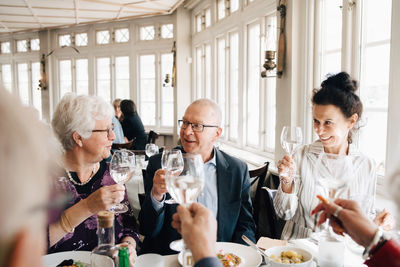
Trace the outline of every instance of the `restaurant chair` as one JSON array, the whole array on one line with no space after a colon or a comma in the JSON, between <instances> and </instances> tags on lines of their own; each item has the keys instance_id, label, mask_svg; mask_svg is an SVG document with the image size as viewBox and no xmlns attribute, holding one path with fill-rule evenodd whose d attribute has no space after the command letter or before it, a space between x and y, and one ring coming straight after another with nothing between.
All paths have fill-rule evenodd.
<instances>
[{"instance_id":1,"label":"restaurant chair","mask_svg":"<svg viewBox=\"0 0 400 267\"><path fill-rule=\"evenodd\" d=\"M113 143L112 145L112 149L128 149L128 150L133 147L135 138L129 141L130 142L123 143L117 144L119 143Z\"/></svg>"},{"instance_id":2,"label":"restaurant chair","mask_svg":"<svg viewBox=\"0 0 400 267\"><path fill-rule=\"evenodd\" d=\"M159 137L159 134L152 130L151 129L148 135L148 138L147 143L155 143L156 139Z\"/></svg>"},{"instance_id":3,"label":"restaurant chair","mask_svg":"<svg viewBox=\"0 0 400 267\"><path fill-rule=\"evenodd\" d=\"M264 186L265 181L268 170L269 164L269 162L265 162L265 164L259 168L258 168L254 170L250 170L249 173L251 186L255 185L257 182L255 193L253 198L252 196L253 210L253 215L256 225L258 224L258 216L260 208L260 201L262 187Z\"/></svg>"}]
</instances>

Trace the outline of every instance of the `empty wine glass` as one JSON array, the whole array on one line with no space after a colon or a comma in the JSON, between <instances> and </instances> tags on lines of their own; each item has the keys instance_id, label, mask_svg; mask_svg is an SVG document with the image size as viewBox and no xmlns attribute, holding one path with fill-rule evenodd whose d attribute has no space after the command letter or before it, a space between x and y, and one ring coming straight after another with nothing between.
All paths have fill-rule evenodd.
<instances>
[{"instance_id":1,"label":"empty wine glass","mask_svg":"<svg viewBox=\"0 0 400 267\"><path fill-rule=\"evenodd\" d=\"M147 143L149 144L146 144L145 148L145 152L148 158L149 158L154 155L158 153L159 153L159 149L157 145L152 143Z\"/></svg>"},{"instance_id":2,"label":"empty wine glass","mask_svg":"<svg viewBox=\"0 0 400 267\"><path fill-rule=\"evenodd\" d=\"M282 148L283 148L290 157L292 157L295 151L302 143L303 138L302 135L302 131L300 127L292 126L284 126L282 130L280 139ZM290 171L288 172L284 172L280 174L281 176L286 177L292 177L296 174L291 171ZM286 183L290 183L286 180L282 180Z\"/></svg>"},{"instance_id":3,"label":"empty wine glass","mask_svg":"<svg viewBox=\"0 0 400 267\"><path fill-rule=\"evenodd\" d=\"M168 172L166 180L167 188L172 197L181 205L187 207L191 204L196 201L202 190L204 186L205 181L204 174L204 163L200 154L193 154L187 153L182 156L184 165L182 171L178 172ZM170 248L178 251L185 250L185 246L183 240L177 240L170 243Z\"/></svg>"},{"instance_id":4,"label":"empty wine glass","mask_svg":"<svg viewBox=\"0 0 400 267\"><path fill-rule=\"evenodd\" d=\"M184 164L183 160L182 153L179 149L165 149L162 154L161 161L161 163L162 169L166 170L166 173L168 172L172 172L172 174L179 174L183 169ZM165 201L166 204L176 204L177 202L172 198ZM167 179L167 175L166 176L166 180Z\"/></svg>"},{"instance_id":5,"label":"empty wine glass","mask_svg":"<svg viewBox=\"0 0 400 267\"><path fill-rule=\"evenodd\" d=\"M123 149L115 151L110 162L109 170L110 168L110 174L116 183L124 185L127 182L133 177L135 170L135 154L128 150ZM123 213L128 211L128 207L124 203L120 203L113 206L110 210L116 213Z\"/></svg>"}]
</instances>

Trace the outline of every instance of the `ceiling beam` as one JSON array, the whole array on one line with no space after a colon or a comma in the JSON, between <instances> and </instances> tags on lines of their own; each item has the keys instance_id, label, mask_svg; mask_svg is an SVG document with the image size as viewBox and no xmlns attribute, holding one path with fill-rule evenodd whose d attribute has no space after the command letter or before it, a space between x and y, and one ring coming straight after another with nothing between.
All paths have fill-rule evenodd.
<instances>
[{"instance_id":1,"label":"ceiling beam","mask_svg":"<svg viewBox=\"0 0 400 267\"><path fill-rule=\"evenodd\" d=\"M140 10L144 10L154 12L167 12L163 9L149 8L147 7L135 6L139 3L131 3L123 4L102 0L84 0L82 1L89 2L102 4L114 6L123 7L131 9Z\"/></svg>"},{"instance_id":2,"label":"ceiling beam","mask_svg":"<svg viewBox=\"0 0 400 267\"><path fill-rule=\"evenodd\" d=\"M0 21L0 25L9 32L10 32L10 29L4 24L2 23L4 22Z\"/></svg>"},{"instance_id":3,"label":"ceiling beam","mask_svg":"<svg viewBox=\"0 0 400 267\"><path fill-rule=\"evenodd\" d=\"M76 24L79 24L79 0L74 0L75 12L75 18Z\"/></svg>"},{"instance_id":4,"label":"ceiling beam","mask_svg":"<svg viewBox=\"0 0 400 267\"><path fill-rule=\"evenodd\" d=\"M40 21L39 17L36 14L31 5L30 0L24 0L25 3L29 9L33 16L37 21L41 28L43 26Z\"/></svg>"}]
</instances>

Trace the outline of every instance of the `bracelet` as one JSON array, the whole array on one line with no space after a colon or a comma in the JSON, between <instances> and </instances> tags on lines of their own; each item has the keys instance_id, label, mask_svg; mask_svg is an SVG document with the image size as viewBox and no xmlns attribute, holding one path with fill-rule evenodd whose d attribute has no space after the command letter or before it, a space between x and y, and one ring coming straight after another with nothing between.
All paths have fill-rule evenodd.
<instances>
[{"instance_id":1,"label":"bracelet","mask_svg":"<svg viewBox=\"0 0 400 267\"><path fill-rule=\"evenodd\" d=\"M65 231L63 232L69 233L73 233L74 231L74 226L73 228L70 222L65 213L64 211L61 215L60 222L60 224L61 228ZM67 227L66 222L67 222L69 227Z\"/></svg>"},{"instance_id":2,"label":"bracelet","mask_svg":"<svg viewBox=\"0 0 400 267\"><path fill-rule=\"evenodd\" d=\"M371 242L365 249L362 255L363 259L368 259L371 251L379 242L383 236L383 233L380 227L378 227L378 229L375 234Z\"/></svg>"}]
</instances>

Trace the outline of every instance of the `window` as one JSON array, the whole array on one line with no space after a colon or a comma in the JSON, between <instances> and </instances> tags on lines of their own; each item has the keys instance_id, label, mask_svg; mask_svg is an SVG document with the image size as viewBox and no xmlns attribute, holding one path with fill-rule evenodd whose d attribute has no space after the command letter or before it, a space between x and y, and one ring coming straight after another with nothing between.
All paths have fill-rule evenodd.
<instances>
[{"instance_id":1,"label":"window","mask_svg":"<svg viewBox=\"0 0 400 267\"><path fill-rule=\"evenodd\" d=\"M125 28L121 29L116 29L115 32L115 41L118 43L124 43L129 41L129 29Z\"/></svg>"},{"instance_id":2,"label":"window","mask_svg":"<svg viewBox=\"0 0 400 267\"><path fill-rule=\"evenodd\" d=\"M41 77L40 72L40 63L38 62L34 62L31 64L32 76L32 86L31 90L32 94L32 103L33 107L35 107L39 113L39 118L42 118L42 109L41 92L42 91L38 90L38 85L40 77Z\"/></svg>"},{"instance_id":3,"label":"window","mask_svg":"<svg viewBox=\"0 0 400 267\"><path fill-rule=\"evenodd\" d=\"M202 93L202 55L202 49L203 48L199 47L197 48L196 49L196 82L197 94L197 98L202 98L203 94Z\"/></svg>"},{"instance_id":4,"label":"window","mask_svg":"<svg viewBox=\"0 0 400 267\"><path fill-rule=\"evenodd\" d=\"M218 20L220 20L224 18L226 14L225 13L225 0L218 0L217 3L217 10Z\"/></svg>"},{"instance_id":5,"label":"window","mask_svg":"<svg viewBox=\"0 0 400 267\"><path fill-rule=\"evenodd\" d=\"M87 33L77 33L79 34L75 34L75 45L78 46L87 46L88 44L88 37Z\"/></svg>"},{"instance_id":6,"label":"window","mask_svg":"<svg viewBox=\"0 0 400 267\"><path fill-rule=\"evenodd\" d=\"M239 75L239 36L237 32L229 34L229 87L229 119L227 118L228 122L229 136L229 141L237 141L239 137Z\"/></svg>"},{"instance_id":7,"label":"window","mask_svg":"<svg viewBox=\"0 0 400 267\"><path fill-rule=\"evenodd\" d=\"M115 84L116 82L115 96L116 98L125 99L129 99L130 97L130 84L129 69L130 71L129 64L129 57L127 56L123 56L119 57L116 57L115 60Z\"/></svg>"},{"instance_id":8,"label":"window","mask_svg":"<svg viewBox=\"0 0 400 267\"><path fill-rule=\"evenodd\" d=\"M29 105L29 91L28 64L26 63L19 63L17 64L18 74L18 90L19 96L23 104L28 105Z\"/></svg>"},{"instance_id":9,"label":"window","mask_svg":"<svg viewBox=\"0 0 400 267\"><path fill-rule=\"evenodd\" d=\"M2 67L1 71L2 73L2 82L5 88L10 92L12 92L12 76L11 65L9 64L3 64Z\"/></svg>"},{"instance_id":10,"label":"window","mask_svg":"<svg viewBox=\"0 0 400 267\"><path fill-rule=\"evenodd\" d=\"M155 80L156 76L155 71L155 55L153 54L151 55L141 55L139 60L140 68L140 77L139 81L140 83L139 87L140 97L140 114L144 124L147 125L156 125L156 87Z\"/></svg>"},{"instance_id":11,"label":"window","mask_svg":"<svg viewBox=\"0 0 400 267\"><path fill-rule=\"evenodd\" d=\"M110 42L110 31L108 30L105 30L101 31L97 31L96 34L96 43L100 45L107 44L111 43Z\"/></svg>"},{"instance_id":12,"label":"window","mask_svg":"<svg viewBox=\"0 0 400 267\"><path fill-rule=\"evenodd\" d=\"M211 9L209 8L205 10L205 26L206 28L211 26Z\"/></svg>"},{"instance_id":13,"label":"window","mask_svg":"<svg viewBox=\"0 0 400 267\"><path fill-rule=\"evenodd\" d=\"M4 54L11 53L10 42L1 42L1 53Z\"/></svg>"},{"instance_id":14,"label":"window","mask_svg":"<svg viewBox=\"0 0 400 267\"><path fill-rule=\"evenodd\" d=\"M71 60L67 59L69 60L60 60L59 63L59 81L60 99L67 93L72 91L72 69Z\"/></svg>"},{"instance_id":15,"label":"window","mask_svg":"<svg viewBox=\"0 0 400 267\"><path fill-rule=\"evenodd\" d=\"M207 98L211 98L212 96L211 92L212 88L211 84L212 82L211 69L211 47L208 43L206 46L205 44L205 97Z\"/></svg>"},{"instance_id":16,"label":"window","mask_svg":"<svg viewBox=\"0 0 400 267\"><path fill-rule=\"evenodd\" d=\"M17 43L17 52L27 52L28 50L27 40L18 40Z\"/></svg>"},{"instance_id":17,"label":"window","mask_svg":"<svg viewBox=\"0 0 400 267\"><path fill-rule=\"evenodd\" d=\"M247 43L248 41L247 50L247 109L246 116L247 114L246 137L246 144L250 146L256 147L260 145L260 98L260 72L261 66L260 62L261 58L260 43L260 24L261 23L257 22L248 26L247 35Z\"/></svg>"},{"instance_id":18,"label":"window","mask_svg":"<svg viewBox=\"0 0 400 267\"><path fill-rule=\"evenodd\" d=\"M200 14L196 16L196 31L199 32L202 30L202 15Z\"/></svg>"},{"instance_id":19,"label":"window","mask_svg":"<svg viewBox=\"0 0 400 267\"><path fill-rule=\"evenodd\" d=\"M71 35L69 34L63 34L65 35L60 35L59 38L59 45L60 47L67 46L71 46Z\"/></svg>"},{"instance_id":20,"label":"window","mask_svg":"<svg viewBox=\"0 0 400 267\"><path fill-rule=\"evenodd\" d=\"M225 51L225 39L226 38L222 37L218 39L217 40L217 90L218 94L217 97L217 101L220 107L221 107L222 117L221 125L225 128L225 124L226 122L225 118L226 114L225 110L226 104L226 88L225 84L226 74L226 66L225 62L226 58ZM223 131L223 136L225 135L225 131Z\"/></svg>"},{"instance_id":21,"label":"window","mask_svg":"<svg viewBox=\"0 0 400 267\"><path fill-rule=\"evenodd\" d=\"M111 71L110 58L108 57L103 57L101 58L97 58L97 95L102 97L107 101L111 102Z\"/></svg>"},{"instance_id":22,"label":"window","mask_svg":"<svg viewBox=\"0 0 400 267\"><path fill-rule=\"evenodd\" d=\"M40 41L37 37L36 39L31 39L30 42L30 49L33 51L39 51L40 49Z\"/></svg>"},{"instance_id":23,"label":"window","mask_svg":"<svg viewBox=\"0 0 400 267\"><path fill-rule=\"evenodd\" d=\"M146 26L140 27L140 40L154 40L155 36L155 28L152 24L151 26Z\"/></svg>"},{"instance_id":24,"label":"window","mask_svg":"<svg viewBox=\"0 0 400 267\"><path fill-rule=\"evenodd\" d=\"M161 26L161 37L164 39L173 38L173 24L165 24Z\"/></svg>"},{"instance_id":25,"label":"window","mask_svg":"<svg viewBox=\"0 0 400 267\"><path fill-rule=\"evenodd\" d=\"M174 123L174 89L171 85L171 81L168 83L164 83L165 76L166 77L168 73L171 80L173 66L173 53L167 53L165 54L161 54L161 82L162 86L161 87L161 113L160 111L161 119L161 127L173 127Z\"/></svg>"},{"instance_id":26,"label":"window","mask_svg":"<svg viewBox=\"0 0 400 267\"><path fill-rule=\"evenodd\" d=\"M81 95L81 94L88 95L89 91L89 87L88 66L88 59L76 59L75 62L75 67L76 75L75 73L76 81L76 94Z\"/></svg>"},{"instance_id":27,"label":"window","mask_svg":"<svg viewBox=\"0 0 400 267\"><path fill-rule=\"evenodd\" d=\"M239 8L239 0L230 0L230 11L231 13L237 11Z\"/></svg>"}]
</instances>

